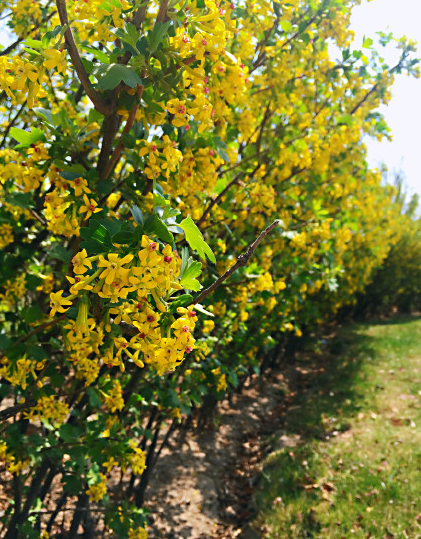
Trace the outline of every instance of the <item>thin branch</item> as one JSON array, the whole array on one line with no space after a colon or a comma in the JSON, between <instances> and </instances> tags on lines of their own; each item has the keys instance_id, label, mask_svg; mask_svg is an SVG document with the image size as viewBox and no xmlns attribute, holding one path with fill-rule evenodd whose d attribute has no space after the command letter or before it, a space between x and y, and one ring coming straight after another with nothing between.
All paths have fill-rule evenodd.
<instances>
[{"instance_id":1,"label":"thin branch","mask_svg":"<svg viewBox=\"0 0 421 539\"><path fill-rule=\"evenodd\" d=\"M36 406L36 401L30 399L23 403L12 406L0 411L0 423L16 415L22 411L23 411L32 407Z\"/></svg>"},{"instance_id":2,"label":"thin branch","mask_svg":"<svg viewBox=\"0 0 421 539\"><path fill-rule=\"evenodd\" d=\"M139 8L133 16L131 22L136 28L138 30L139 30L145 18L148 5L148 1L146 0Z\"/></svg>"},{"instance_id":3,"label":"thin branch","mask_svg":"<svg viewBox=\"0 0 421 539\"><path fill-rule=\"evenodd\" d=\"M206 218L209 213L216 204L218 204L223 197L228 191L232 186L239 182L239 181L244 174L244 172L239 172L232 181L227 184L227 185L219 195L213 199L211 201L207 208L204 211L200 219L196 223L199 228L200 225Z\"/></svg>"},{"instance_id":4,"label":"thin branch","mask_svg":"<svg viewBox=\"0 0 421 539\"><path fill-rule=\"evenodd\" d=\"M257 154L253 154L242 159L231 166L225 169L221 169L218 173L218 177L220 177L242 165L244 163L252 159L256 159L258 157Z\"/></svg>"},{"instance_id":5,"label":"thin branch","mask_svg":"<svg viewBox=\"0 0 421 539\"><path fill-rule=\"evenodd\" d=\"M155 25L156 24L161 22L165 22L166 18L167 20L166 14L168 7L169 0L161 0L160 7L157 16Z\"/></svg>"},{"instance_id":6,"label":"thin branch","mask_svg":"<svg viewBox=\"0 0 421 539\"><path fill-rule=\"evenodd\" d=\"M201 292L191 303L194 304L200 303L204 299L213 292L240 267L246 266L260 242L282 221L276 220L264 230L260 234L256 240L249 246L245 253L241 254L237 259L237 262L221 276L209 287Z\"/></svg>"},{"instance_id":7,"label":"thin branch","mask_svg":"<svg viewBox=\"0 0 421 539\"><path fill-rule=\"evenodd\" d=\"M4 132L3 133L3 138L0 144L0 147L4 147L2 146L4 145L10 130L15 124L17 120L23 111L27 104L27 103L26 99L23 104L21 106L17 111L14 116L9 122Z\"/></svg>"},{"instance_id":8,"label":"thin branch","mask_svg":"<svg viewBox=\"0 0 421 539\"><path fill-rule=\"evenodd\" d=\"M143 94L144 86L138 86L139 104L133 107L130 113L125 126L123 132L117 145L106 166L100 175L100 180L106 179L109 175L117 163L120 157L124 147L123 139L124 135L129 133L135 119L136 114L139 108L140 102Z\"/></svg>"},{"instance_id":9,"label":"thin branch","mask_svg":"<svg viewBox=\"0 0 421 539\"><path fill-rule=\"evenodd\" d=\"M67 29L64 34L66 43L73 65L86 93L98 111L105 116L109 115L113 112L110 106L104 102L100 94L92 88L88 75L82 63L73 35L68 18L67 9L65 0L56 0L56 4L60 19L61 26L67 26Z\"/></svg>"},{"instance_id":10,"label":"thin branch","mask_svg":"<svg viewBox=\"0 0 421 539\"><path fill-rule=\"evenodd\" d=\"M260 156L260 151L263 133L266 124L273 112L270 112L270 107L271 103L270 100L265 111L264 117L261 124L259 128L259 134L256 143L256 152L257 156Z\"/></svg>"},{"instance_id":11,"label":"thin branch","mask_svg":"<svg viewBox=\"0 0 421 539\"><path fill-rule=\"evenodd\" d=\"M377 89L381 82L377 82L354 107L350 112L349 114L352 115L364 104L367 100ZM393 73L401 68L404 60L405 59L405 55L402 56L399 61L393 68L389 69L388 74L393 74Z\"/></svg>"}]
</instances>

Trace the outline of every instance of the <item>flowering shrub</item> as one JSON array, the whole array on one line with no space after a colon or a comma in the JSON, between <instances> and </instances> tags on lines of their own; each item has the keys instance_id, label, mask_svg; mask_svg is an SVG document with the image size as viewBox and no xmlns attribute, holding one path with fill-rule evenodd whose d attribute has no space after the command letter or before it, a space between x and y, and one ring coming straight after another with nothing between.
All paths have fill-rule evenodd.
<instances>
[{"instance_id":1,"label":"flowering shrub","mask_svg":"<svg viewBox=\"0 0 421 539\"><path fill-rule=\"evenodd\" d=\"M389 99L389 88L396 73L418 74L411 41L399 40L400 60L389 67L366 39L362 50L354 49L348 23L354 0L267 2L197 0L189 1L65 0L47 1L14 0L0 3L1 13L14 37L0 55L1 111L4 129L0 149L0 276L1 472L10 502L1 518L5 539L63 537L73 539L82 525L85 537L146 538L147 517L143 504L145 489L156 459L174 427L194 410L232 390L247 373L260 371L261 360L281 344L332 317L340 307L353 301L402 235L402 227L393 226L400 211L391 188L382 186L378 172L367 170L362 135L387 136L388 130L376 108ZM334 62L328 55L329 42L340 47L342 58ZM381 34L380 46L386 46L393 37Z\"/></svg>"}]
</instances>

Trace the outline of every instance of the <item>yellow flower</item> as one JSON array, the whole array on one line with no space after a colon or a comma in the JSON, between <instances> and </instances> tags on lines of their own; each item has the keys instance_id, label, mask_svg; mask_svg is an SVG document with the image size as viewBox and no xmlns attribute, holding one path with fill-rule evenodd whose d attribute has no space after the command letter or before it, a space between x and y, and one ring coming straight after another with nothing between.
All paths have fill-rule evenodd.
<instances>
[{"instance_id":1,"label":"yellow flower","mask_svg":"<svg viewBox=\"0 0 421 539\"><path fill-rule=\"evenodd\" d=\"M14 89L23 90L26 83L27 78L34 83L38 80L39 73L36 67L29 62L18 57L14 57L13 60L14 75L14 79L11 88Z\"/></svg>"},{"instance_id":2,"label":"yellow flower","mask_svg":"<svg viewBox=\"0 0 421 539\"><path fill-rule=\"evenodd\" d=\"M84 274L87 270L88 268L92 270L92 265L91 261L87 258L87 253L86 249L83 249L83 250L76 254L72 259L72 263L74 267L74 270L73 270L75 274Z\"/></svg>"},{"instance_id":3,"label":"yellow flower","mask_svg":"<svg viewBox=\"0 0 421 539\"><path fill-rule=\"evenodd\" d=\"M97 202L93 199L89 200L87 195L85 193L83 196L83 200L85 204L80 207L79 212L80 213L87 213L85 220L89 219L93 213L97 213L103 210L101 208L97 208Z\"/></svg>"},{"instance_id":4,"label":"yellow flower","mask_svg":"<svg viewBox=\"0 0 421 539\"><path fill-rule=\"evenodd\" d=\"M100 279L106 278L105 279L106 284L111 285L115 281L116 277L121 278L125 281L127 277L129 270L121 267L124 265L132 261L133 257L131 254L127 255L120 260L118 254L110 253L108 256L108 262L101 254L99 258L98 267L105 267L104 271L100 275Z\"/></svg>"},{"instance_id":5,"label":"yellow flower","mask_svg":"<svg viewBox=\"0 0 421 539\"><path fill-rule=\"evenodd\" d=\"M144 156L148 153L149 162L154 165L157 161L156 156L159 155L157 144L155 142L151 142L143 141L143 142L145 146L139 150L139 155L140 157Z\"/></svg>"},{"instance_id":6,"label":"yellow flower","mask_svg":"<svg viewBox=\"0 0 421 539\"><path fill-rule=\"evenodd\" d=\"M74 195L78 197L82 195L82 193L91 193L91 191L88 187L88 185L87 180L81 177L79 177L72 181L69 181L69 185L74 189Z\"/></svg>"},{"instance_id":7,"label":"yellow flower","mask_svg":"<svg viewBox=\"0 0 421 539\"><path fill-rule=\"evenodd\" d=\"M62 306L71 305L73 303L67 299L69 298L63 298L62 295L65 290L61 290L57 292L50 294L50 306L51 308L50 317L52 317L57 313L55 312L63 313L67 311L69 307L65 308Z\"/></svg>"},{"instance_id":8,"label":"yellow flower","mask_svg":"<svg viewBox=\"0 0 421 539\"><path fill-rule=\"evenodd\" d=\"M60 73L64 73L66 69L66 55L65 51L60 51L56 49L44 49L44 55L47 59L42 64L48 69L56 69Z\"/></svg>"}]
</instances>

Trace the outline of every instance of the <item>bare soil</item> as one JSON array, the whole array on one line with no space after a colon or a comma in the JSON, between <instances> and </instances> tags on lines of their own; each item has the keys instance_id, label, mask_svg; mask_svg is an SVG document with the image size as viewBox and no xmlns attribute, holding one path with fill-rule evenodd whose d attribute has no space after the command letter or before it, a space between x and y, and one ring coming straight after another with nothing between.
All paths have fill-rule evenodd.
<instances>
[{"instance_id":1,"label":"bare soil","mask_svg":"<svg viewBox=\"0 0 421 539\"><path fill-rule=\"evenodd\" d=\"M247 526L253 515L253 504L252 497L263 455L268 449L264 444L268 434L275 435L270 438L276 440L277 447L295 445L298 440L287 436L282 428L286 409L294 395L289 389L299 374L294 368L289 367L282 372L272 372L261 378L252 379L240 394L233 395L231 400L220 403L212 427L179 432L162 454L152 474L151 483L146 494L148 508L151 512L149 535L150 539L203 539L207 538L228 539L239 537L253 539L259 537Z\"/></svg>"}]
</instances>

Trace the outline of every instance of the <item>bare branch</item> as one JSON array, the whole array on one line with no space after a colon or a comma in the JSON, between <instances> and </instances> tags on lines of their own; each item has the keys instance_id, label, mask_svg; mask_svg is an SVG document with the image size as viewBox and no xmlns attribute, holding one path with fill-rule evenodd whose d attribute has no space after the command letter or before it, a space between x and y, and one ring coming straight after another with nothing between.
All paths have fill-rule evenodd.
<instances>
[{"instance_id":1,"label":"bare branch","mask_svg":"<svg viewBox=\"0 0 421 539\"><path fill-rule=\"evenodd\" d=\"M56 3L60 19L61 26L67 26L67 29L64 34L66 43L73 65L86 93L98 111L105 116L109 115L113 112L110 106L104 102L100 94L92 88L88 75L82 63L69 23L66 4L66 0L56 0Z\"/></svg>"},{"instance_id":2,"label":"bare branch","mask_svg":"<svg viewBox=\"0 0 421 539\"><path fill-rule=\"evenodd\" d=\"M30 398L26 400L26 402L12 406L0 411L0 423L16 415L22 411L26 410L37 405L36 401Z\"/></svg>"},{"instance_id":3,"label":"bare branch","mask_svg":"<svg viewBox=\"0 0 421 539\"><path fill-rule=\"evenodd\" d=\"M138 87L139 104L135 105L131 110L122 134L118 143L106 166L103 170L100 175L100 180L106 179L109 175L117 163L120 157L124 147L123 138L124 134L128 134L132 126L142 98L144 87L143 85Z\"/></svg>"},{"instance_id":4,"label":"bare branch","mask_svg":"<svg viewBox=\"0 0 421 539\"><path fill-rule=\"evenodd\" d=\"M199 303L218 288L227 279L240 267L246 266L260 242L282 221L276 219L274 222L261 232L257 239L249 246L245 253L244 253L237 258L237 262L221 276L209 287L201 292L190 304L195 304Z\"/></svg>"},{"instance_id":5,"label":"bare branch","mask_svg":"<svg viewBox=\"0 0 421 539\"><path fill-rule=\"evenodd\" d=\"M156 24L161 22L165 22L167 18L166 15L167 10L168 6L168 0L161 0L160 7L157 16L156 20Z\"/></svg>"},{"instance_id":6,"label":"bare branch","mask_svg":"<svg viewBox=\"0 0 421 539\"><path fill-rule=\"evenodd\" d=\"M200 228L200 225L206 218L209 213L216 204L218 204L223 197L228 191L232 186L239 182L239 181L244 174L245 173L241 172L236 175L232 181L227 184L227 185L219 195L213 199L208 206L204 211L201 217L196 223Z\"/></svg>"}]
</instances>

